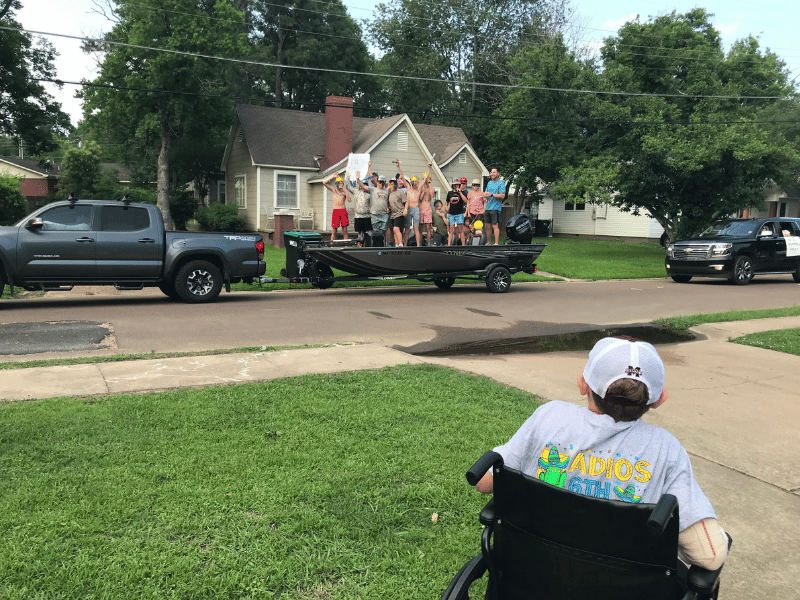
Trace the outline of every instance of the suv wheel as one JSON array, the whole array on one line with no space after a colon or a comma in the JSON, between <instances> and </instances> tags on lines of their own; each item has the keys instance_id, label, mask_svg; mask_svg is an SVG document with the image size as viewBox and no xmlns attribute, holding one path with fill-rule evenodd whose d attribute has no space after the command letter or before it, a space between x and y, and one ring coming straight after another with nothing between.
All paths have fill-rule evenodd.
<instances>
[{"instance_id":1,"label":"suv wheel","mask_svg":"<svg viewBox=\"0 0 800 600\"><path fill-rule=\"evenodd\" d=\"M793 278L795 282L800 283L800 261L798 261L797 265L796 270L793 274Z\"/></svg>"},{"instance_id":2,"label":"suv wheel","mask_svg":"<svg viewBox=\"0 0 800 600\"><path fill-rule=\"evenodd\" d=\"M746 285L750 283L753 277L753 270L752 263L749 257L745 256L741 256L736 259L731 277L731 282L737 285Z\"/></svg>"}]
</instances>

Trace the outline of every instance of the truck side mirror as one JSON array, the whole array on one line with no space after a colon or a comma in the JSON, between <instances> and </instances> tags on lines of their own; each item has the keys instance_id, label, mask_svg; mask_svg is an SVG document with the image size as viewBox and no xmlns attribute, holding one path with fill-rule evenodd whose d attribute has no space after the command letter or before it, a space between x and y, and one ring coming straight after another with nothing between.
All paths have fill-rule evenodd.
<instances>
[{"instance_id":1,"label":"truck side mirror","mask_svg":"<svg viewBox=\"0 0 800 600\"><path fill-rule=\"evenodd\" d=\"M41 229L44 225L44 221L40 218L32 218L25 224L25 228L29 230L34 231Z\"/></svg>"}]
</instances>

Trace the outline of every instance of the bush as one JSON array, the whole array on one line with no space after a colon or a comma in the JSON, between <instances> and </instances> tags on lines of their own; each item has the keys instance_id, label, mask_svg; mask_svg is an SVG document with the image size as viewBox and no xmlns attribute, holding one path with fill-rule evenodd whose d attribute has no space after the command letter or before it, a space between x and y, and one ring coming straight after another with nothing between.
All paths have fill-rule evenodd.
<instances>
[{"instance_id":1,"label":"bush","mask_svg":"<svg viewBox=\"0 0 800 600\"><path fill-rule=\"evenodd\" d=\"M237 207L233 205L218 203L214 203L210 207L199 210L195 217L203 231L239 232L244 230L245 220L239 216Z\"/></svg>"},{"instance_id":2,"label":"bush","mask_svg":"<svg viewBox=\"0 0 800 600\"><path fill-rule=\"evenodd\" d=\"M23 178L0 173L0 225L9 225L23 218L28 213L28 205L25 196L21 193L20 184Z\"/></svg>"},{"instance_id":3,"label":"bush","mask_svg":"<svg viewBox=\"0 0 800 600\"><path fill-rule=\"evenodd\" d=\"M186 191L173 191L170 195L170 199L169 204L175 230L185 230L188 221L193 218L198 206L198 202L194 197L192 192Z\"/></svg>"}]
</instances>

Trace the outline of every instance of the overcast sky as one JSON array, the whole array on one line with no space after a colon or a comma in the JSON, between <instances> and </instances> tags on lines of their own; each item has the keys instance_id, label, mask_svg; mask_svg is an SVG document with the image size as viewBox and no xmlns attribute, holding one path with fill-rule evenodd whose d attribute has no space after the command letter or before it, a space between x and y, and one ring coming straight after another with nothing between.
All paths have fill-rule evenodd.
<instances>
[{"instance_id":1,"label":"overcast sky","mask_svg":"<svg viewBox=\"0 0 800 600\"><path fill-rule=\"evenodd\" d=\"M759 2L742 0L710 0L701 4L691 1L664 2L645 0L573 0L577 13L575 20L583 29L582 41L596 48L604 38L615 34L626 21L635 19L638 13L642 22L653 16L666 14L674 10L682 14L699 5L714 14L713 24L721 32L726 51L735 40L751 35L758 37L762 48L770 48L786 62L790 72L790 78L800 78L800 11L796 0L763 0ZM17 17L25 28L48 33L76 36L99 37L111 27L110 22L97 12L97 4L89 0L22 0L23 6ZM56 62L58 77L65 81L79 81L83 78L92 79L96 73L93 57L80 52L81 41L50 36L43 36L55 46L60 55ZM66 85L60 90L50 85L51 92L76 124L81 117L81 102L73 96L78 86ZM371 0L344 0L350 14L356 21L371 17L375 2Z\"/></svg>"}]
</instances>

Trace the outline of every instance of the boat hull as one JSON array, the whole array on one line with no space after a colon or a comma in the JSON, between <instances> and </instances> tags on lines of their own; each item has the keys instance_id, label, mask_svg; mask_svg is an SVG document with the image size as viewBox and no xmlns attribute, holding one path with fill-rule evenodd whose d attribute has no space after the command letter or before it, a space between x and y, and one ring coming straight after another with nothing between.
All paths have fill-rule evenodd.
<instances>
[{"instance_id":1,"label":"boat hull","mask_svg":"<svg viewBox=\"0 0 800 600\"><path fill-rule=\"evenodd\" d=\"M407 275L471 273L480 273L496 265L503 265L512 272L523 271L532 271L534 262L545 248L546 243L534 244L518 244L475 246L459 246L387 247L358 247L306 246L303 252L315 261L345 272L368 277L395 275Z\"/></svg>"}]
</instances>

